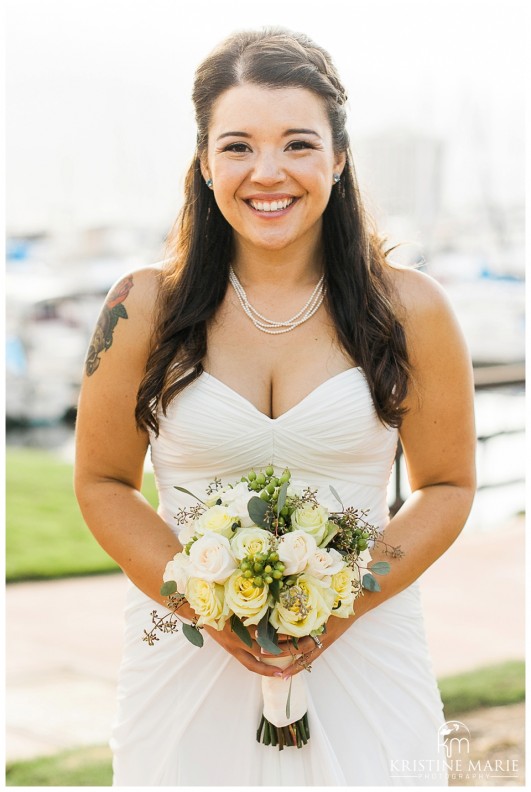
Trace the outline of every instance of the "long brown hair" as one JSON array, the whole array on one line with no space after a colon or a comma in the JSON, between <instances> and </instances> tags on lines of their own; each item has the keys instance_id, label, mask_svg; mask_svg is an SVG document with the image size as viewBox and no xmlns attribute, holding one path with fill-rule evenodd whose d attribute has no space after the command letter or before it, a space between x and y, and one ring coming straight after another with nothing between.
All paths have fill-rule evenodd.
<instances>
[{"instance_id":1,"label":"long brown hair","mask_svg":"<svg viewBox=\"0 0 531 792\"><path fill-rule=\"evenodd\" d=\"M185 201L170 239L173 252L162 273L156 330L144 377L139 387L136 414L138 426L158 433L158 411L165 413L172 399L202 373L207 346L207 326L226 294L232 249L232 229L219 210L210 189L205 185L200 169L200 158L207 148L209 127L215 100L230 88L247 82L271 88L301 87L312 91L324 101L330 123L335 151L348 154L339 185L333 188L323 218L324 269L327 305L343 349L364 371L378 416L386 425L399 426L404 412L403 402L407 392L409 368L404 330L396 315L383 242L371 228L362 206L349 148L345 110L346 94L329 54L306 36L279 28L260 31L238 32L220 44L197 69L193 91L197 128L197 149L185 181Z\"/></svg>"}]
</instances>

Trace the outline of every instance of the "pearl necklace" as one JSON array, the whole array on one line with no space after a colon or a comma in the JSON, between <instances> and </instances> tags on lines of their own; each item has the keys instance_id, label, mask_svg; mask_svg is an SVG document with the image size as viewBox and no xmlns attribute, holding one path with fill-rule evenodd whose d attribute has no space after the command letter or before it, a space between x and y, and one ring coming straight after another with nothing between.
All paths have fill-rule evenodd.
<instances>
[{"instance_id":1,"label":"pearl necklace","mask_svg":"<svg viewBox=\"0 0 531 792\"><path fill-rule=\"evenodd\" d=\"M320 279L310 297L301 310L288 320L278 322L269 319L265 317L254 308L249 302L245 291L231 266L229 272L229 279L244 311L251 320L257 329L268 334L279 334L289 332L308 320L314 315L322 303L324 298L324 274Z\"/></svg>"}]
</instances>

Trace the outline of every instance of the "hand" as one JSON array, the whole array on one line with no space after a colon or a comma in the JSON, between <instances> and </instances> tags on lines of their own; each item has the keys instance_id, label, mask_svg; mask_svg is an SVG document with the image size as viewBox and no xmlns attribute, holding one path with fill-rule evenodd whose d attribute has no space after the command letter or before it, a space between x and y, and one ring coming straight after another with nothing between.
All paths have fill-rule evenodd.
<instances>
[{"instance_id":1,"label":"hand","mask_svg":"<svg viewBox=\"0 0 531 792\"><path fill-rule=\"evenodd\" d=\"M260 675L274 677L282 677L287 671L282 671L261 661L263 657L285 657L289 655L293 656L293 665L297 665L297 656L302 653L307 653L316 646L310 637L299 639L299 649L295 648L287 635L278 635L278 644L282 651L280 655L265 654L256 641L256 630L252 628L249 630L253 639L252 647L248 647L231 629L229 622L221 632L207 626L204 628L213 639L247 669ZM289 669L293 668L290 664Z\"/></svg>"},{"instance_id":2,"label":"hand","mask_svg":"<svg viewBox=\"0 0 531 792\"><path fill-rule=\"evenodd\" d=\"M330 618L326 625L326 631L319 636L317 644L312 638L308 637L299 640L299 651L300 657L282 673L282 678L287 679L309 668L312 662L323 654L351 625L359 614L356 612L356 616L345 619L339 618Z\"/></svg>"}]
</instances>

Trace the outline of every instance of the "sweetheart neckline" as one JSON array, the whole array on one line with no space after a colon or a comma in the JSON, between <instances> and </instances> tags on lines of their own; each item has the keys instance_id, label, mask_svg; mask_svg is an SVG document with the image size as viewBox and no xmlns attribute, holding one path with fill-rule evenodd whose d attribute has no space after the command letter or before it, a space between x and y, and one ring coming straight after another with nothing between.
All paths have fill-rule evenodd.
<instances>
[{"instance_id":1,"label":"sweetheart neckline","mask_svg":"<svg viewBox=\"0 0 531 792\"><path fill-rule=\"evenodd\" d=\"M364 374L360 366L355 367L351 367L335 375L326 379L318 385L307 394L302 399L287 410L276 417L272 417L264 413L260 410L248 399L233 388L205 370L202 371L201 377L205 376L225 389L234 395L254 412L267 421L273 423L279 421L300 407L310 398L318 392L324 387L346 374L357 372Z\"/></svg>"}]
</instances>

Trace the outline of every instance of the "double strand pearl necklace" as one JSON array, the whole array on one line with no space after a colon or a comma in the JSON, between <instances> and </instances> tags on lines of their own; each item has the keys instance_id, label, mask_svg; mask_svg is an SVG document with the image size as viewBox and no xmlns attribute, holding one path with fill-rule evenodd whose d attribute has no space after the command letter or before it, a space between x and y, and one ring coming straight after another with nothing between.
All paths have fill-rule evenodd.
<instances>
[{"instance_id":1,"label":"double strand pearl necklace","mask_svg":"<svg viewBox=\"0 0 531 792\"><path fill-rule=\"evenodd\" d=\"M288 320L278 322L269 319L261 314L250 304L244 289L231 266L229 272L229 279L244 311L251 320L257 329L265 333L272 334L280 334L289 332L308 320L314 315L322 303L324 298L324 274L320 279L308 300L301 310Z\"/></svg>"}]
</instances>

